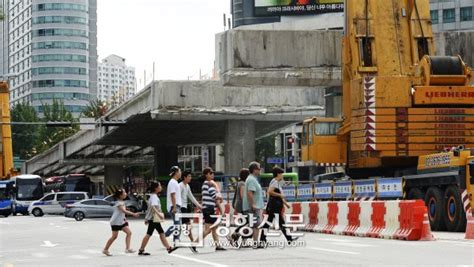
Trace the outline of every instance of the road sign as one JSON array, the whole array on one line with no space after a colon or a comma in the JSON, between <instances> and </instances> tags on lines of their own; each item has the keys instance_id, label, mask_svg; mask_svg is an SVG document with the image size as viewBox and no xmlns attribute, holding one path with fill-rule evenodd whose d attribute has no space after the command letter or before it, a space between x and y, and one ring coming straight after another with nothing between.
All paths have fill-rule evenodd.
<instances>
[{"instance_id":1,"label":"road sign","mask_svg":"<svg viewBox=\"0 0 474 267\"><path fill-rule=\"evenodd\" d=\"M318 199L331 199L332 197L332 182L323 182L321 183L315 184L315 198Z\"/></svg>"},{"instance_id":2,"label":"road sign","mask_svg":"<svg viewBox=\"0 0 474 267\"><path fill-rule=\"evenodd\" d=\"M399 198L403 196L402 178L379 178L378 180L377 178L378 193L378 197L381 198Z\"/></svg>"},{"instance_id":3,"label":"road sign","mask_svg":"<svg viewBox=\"0 0 474 267\"><path fill-rule=\"evenodd\" d=\"M376 195L376 186L375 179L371 179L367 180L358 180L354 181L354 197L375 197Z\"/></svg>"},{"instance_id":4,"label":"road sign","mask_svg":"<svg viewBox=\"0 0 474 267\"><path fill-rule=\"evenodd\" d=\"M283 159L284 158L267 158L267 163L270 164L282 164L284 162Z\"/></svg>"}]
</instances>

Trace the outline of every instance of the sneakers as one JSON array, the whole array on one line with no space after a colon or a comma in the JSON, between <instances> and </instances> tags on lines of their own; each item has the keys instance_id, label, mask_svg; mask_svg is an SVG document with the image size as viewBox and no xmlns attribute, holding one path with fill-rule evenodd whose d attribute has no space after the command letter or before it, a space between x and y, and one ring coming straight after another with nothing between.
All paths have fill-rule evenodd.
<instances>
[{"instance_id":1,"label":"sneakers","mask_svg":"<svg viewBox=\"0 0 474 267\"><path fill-rule=\"evenodd\" d=\"M195 246L191 246L190 248L193 253L198 253L198 252Z\"/></svg>"},{"instance_id":2,"label":"sneakers","mask_svg":"<svg viewBox=\"0 0 474 267\"><path fill-rule=\"evenodd\" d=\"M217 246L215 250L218 251L226 251L226 249L222 247L218 246L218 248Z\"/></svg>"},{"instance_id":3,"label":"sneakers","mask_svg":"<svg viewBox=\"0 0 474 267\"><path fill-rule=\"evenodd\" d=\"M291 238L293 239L291 240L286 241L288 242L288 246L289 245L293 244L291 243L298 240L300 238L298 237L293 237L295 238Z\"/></svg>"},{"instance_id":4,"label":"sneakers","mask_svg":"<svg viewBox=\"0 0 474 267\"><path fill-rule=\"evenodd\" d=\"M173 251L174 251L178 249L178 247L174 246L173 247L169 247L167 250L170 255Z\"/></svg>"},{"instance_id":5,"label":"sneakers","mask_svg":"<svg viewBox=\"0 0 474 267\"><path fill-rule=\"evenodd\" d=\"M145 256L152 255L150 253L146 252L143 250L139 250L138 255Z\"/></svg>"},{"instance_id":6,"label":"sneakers","mask_svg":"<svg viewBox=\"0 0 474 267\"><path fill-rule=\"evenodd\" d=\"M102 253L107 256L112 256L112 254L107 250L103 250Z\"/></svg>"},{"instance_id":7,"label":"sneakers","mask_svg":"<svg viewBox=\"0 0 474 267\"><path fill-rule=\"evenodd\" d=\"M132 249L127 249L126 248L125 253L135 253L136 251Z\"/></svg>"}]
</instances>

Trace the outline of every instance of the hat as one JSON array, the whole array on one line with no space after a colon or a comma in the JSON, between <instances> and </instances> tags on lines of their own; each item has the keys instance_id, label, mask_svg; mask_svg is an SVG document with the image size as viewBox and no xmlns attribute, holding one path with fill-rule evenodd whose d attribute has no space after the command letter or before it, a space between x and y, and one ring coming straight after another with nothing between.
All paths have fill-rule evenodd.
<instances>
[{"instance_id":1,"label":"hat","mask_svg":"<svg viewBox=\"0 0 474 267\"><path fill-rule=\"evenodd\" d=\"M169 176L173 176L176 172L180 170L181 169L177 166L172 166L170 170L170 172Z\"/></svg>"}]
</instances>

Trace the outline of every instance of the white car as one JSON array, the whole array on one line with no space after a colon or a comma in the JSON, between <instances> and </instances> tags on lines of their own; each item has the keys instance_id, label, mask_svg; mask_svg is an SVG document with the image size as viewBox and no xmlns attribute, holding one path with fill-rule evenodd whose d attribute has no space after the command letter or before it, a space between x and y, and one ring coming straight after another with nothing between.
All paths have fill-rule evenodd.
<instances>
[{"instance_id":1,"label":"white car","mask_svg":"<svg viewBox=\"0 0 474 267\"><path fill-rule=\"evenodd\" d=\"M28 208L28 212L36 217L44 216L42 215L46 214L63 214L65 211L65 207L67 204L71 204L85 199L89 199L88 192L57 192L55 193L48 194L39 200L31 203Z\"/></svg>"}]
</instances>

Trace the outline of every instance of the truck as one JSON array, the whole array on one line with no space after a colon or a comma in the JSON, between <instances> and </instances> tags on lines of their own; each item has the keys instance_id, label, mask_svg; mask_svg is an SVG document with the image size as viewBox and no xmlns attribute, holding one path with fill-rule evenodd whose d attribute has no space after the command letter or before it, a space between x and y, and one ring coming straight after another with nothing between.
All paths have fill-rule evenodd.
<instances>
[{"instance_id":1,"label":"truck","mask_svg":"<svg viewBox=\"0 0 474 267\"><path fill-rule=\"evenodd\" d=\"M471 70L459 56L436 56L428 0L351 0L345 2L345 25L342 48L342 116L338 118L309 118L304 121L301 142L301 164L310 168L310 175L327 172L328 166L353 179L361 179L373 177L404 177L404 198L424 200L428 208L430 224L433 230L464 231L466 223L465 212L469 209L474 189L473 173L474 139L474 90Z\"/></svg>"}]
</instances>

